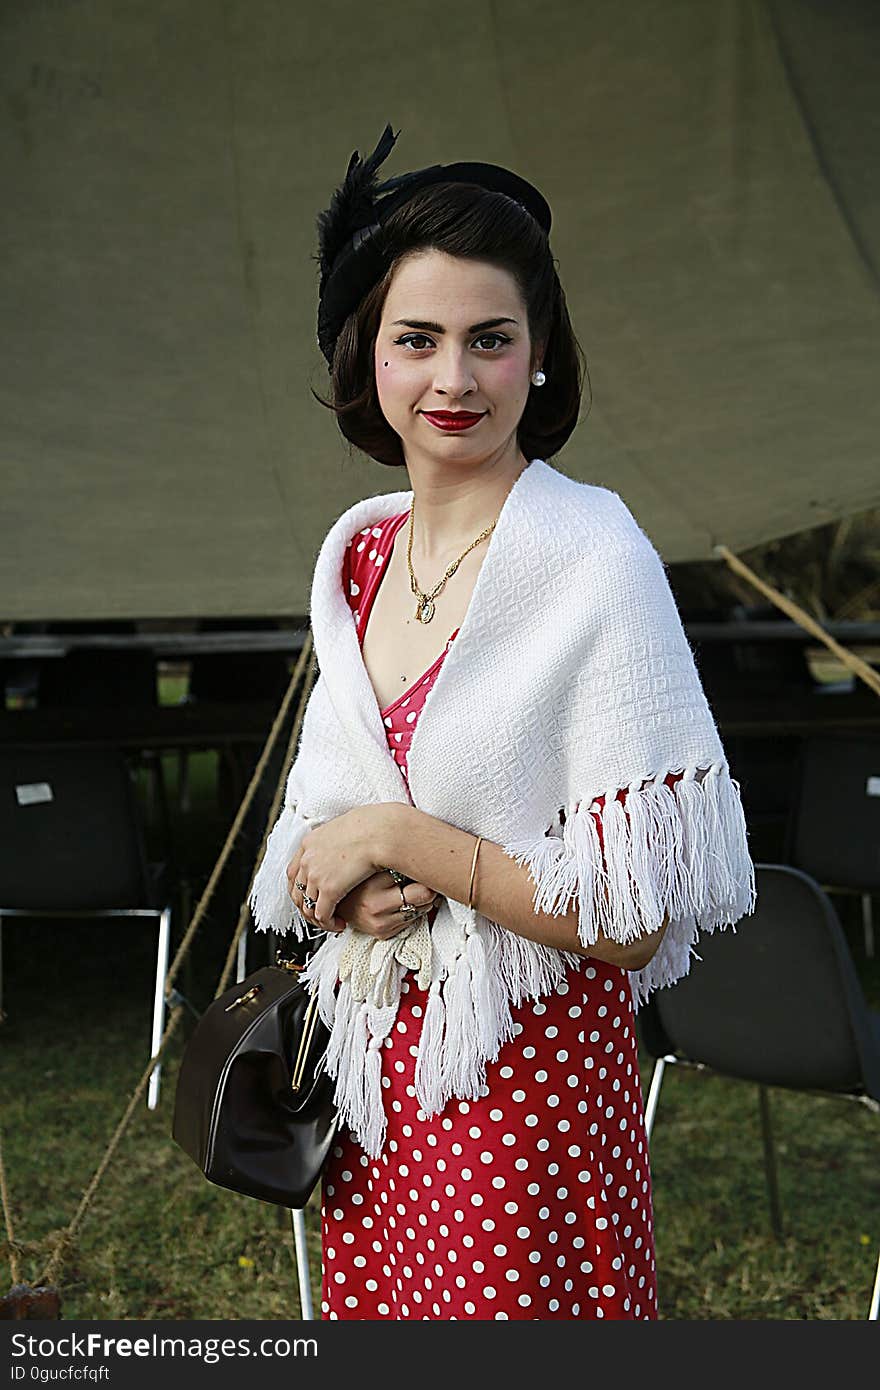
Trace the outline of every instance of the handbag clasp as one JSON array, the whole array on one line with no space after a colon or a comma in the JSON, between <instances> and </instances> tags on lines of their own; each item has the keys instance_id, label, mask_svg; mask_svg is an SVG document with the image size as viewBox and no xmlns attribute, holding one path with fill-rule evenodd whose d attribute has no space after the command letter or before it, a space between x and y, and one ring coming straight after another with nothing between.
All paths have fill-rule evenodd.
<instances>
[{"instance_id":1,"label":"handbag clasp","mask_svg":"<svg viewBox=\"0 0 880 1390\"><path fill-rule=\"evenodd\" d=\"M236 999L231 1002L223 1011L228 1012L235 1007L252 999L262 990L263 986L258 983Z\"/></svg>"}]
</instances>

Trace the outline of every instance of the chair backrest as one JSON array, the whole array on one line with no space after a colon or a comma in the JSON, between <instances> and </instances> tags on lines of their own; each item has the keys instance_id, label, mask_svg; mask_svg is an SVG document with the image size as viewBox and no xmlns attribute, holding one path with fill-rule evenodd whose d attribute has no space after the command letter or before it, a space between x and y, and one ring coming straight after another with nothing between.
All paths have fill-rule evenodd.
<instances>
[{"instance_id":1,"label":"chair backrest","mask_svg":"<svg viewBox=\"0 0 880 1390\"><path fill-rule=\"evenodd\" d=\"M0 748L0 907L55 911L155 906L131 775L122 752L112 748L70 748L48 747Z\"/></svg>"},{"instance_id":2,"label":"chair backrest","mask_svg":"<svg viewBox=\"0 0 880 1390\"><path fill-rule=\"evenodd\" d=\"M867 891L880 888L880 736L864 734L808 736L802 747L785 856L787 862L828 886L852 887Z\"/></svg>"},{"instance_id":3,"label":"chair backrest","mask_svg":"<svg viewBox=\"0 0 880 1390\"><path fill-rule=\"evenodd\" d=\"M880 1100L880 1050L842 927L827 895L811 877L789 866L760 864L756 866L757 901L754 914L732 928L702 936L690 974L673 986L656 991L639 1012L641 1042L652 1055L675 1053L732 1077L791 1088L867 1093Z\"/></svg>"}]
</instances>

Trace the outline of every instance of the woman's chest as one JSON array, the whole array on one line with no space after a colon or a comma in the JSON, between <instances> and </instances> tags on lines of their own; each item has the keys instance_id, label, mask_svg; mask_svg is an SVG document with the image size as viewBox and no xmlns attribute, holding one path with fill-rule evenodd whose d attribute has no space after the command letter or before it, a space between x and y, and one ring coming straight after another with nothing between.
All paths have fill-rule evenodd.
<instances>
[{"instance_id":1,"label":"woman's chest","mask_svg":"<svg viewBox=\"0 0 880 1390\"><path fill-rule=\"evenodd\" d=\"M362 645L362 657L380 709L384 710L395 701L445 653L450 638L462 624L472 595L482 557L468 564L464 561L435 598L433 617L429 623L423 623L416 618L417 597L412 593L405 549L396 542L385 562L382 575L368 612ZM417 576L422 592L429 592L439 580L439 575L435 578Z\"/></svg>"}]
</instances>

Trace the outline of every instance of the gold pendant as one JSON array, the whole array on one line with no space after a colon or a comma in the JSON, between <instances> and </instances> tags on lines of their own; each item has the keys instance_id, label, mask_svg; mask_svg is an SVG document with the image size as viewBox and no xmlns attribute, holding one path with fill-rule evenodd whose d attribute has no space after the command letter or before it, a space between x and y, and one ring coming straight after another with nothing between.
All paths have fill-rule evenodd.
<instances>
[{"instance_id":1,"label":"gold pendant","mask_svg":"<svg viewBox=\"0 0 880 1390\"><path fill-rule=\"evenodd\" d=\"M432 599L427 599L419 605L416 614L417 618L424 624L430 623L434 615L434 603Z\"/></svg>"}]
</instances>

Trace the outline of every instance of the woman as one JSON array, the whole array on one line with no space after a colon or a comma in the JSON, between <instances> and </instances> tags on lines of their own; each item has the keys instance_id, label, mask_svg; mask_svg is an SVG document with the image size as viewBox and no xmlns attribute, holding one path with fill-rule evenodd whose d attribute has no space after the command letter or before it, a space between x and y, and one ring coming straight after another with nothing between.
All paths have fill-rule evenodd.
<instances>
[{"instance_id":1,"label":"woman","mask_svg":"<svg viewBox=\"0 0 880 1390\"><path fill-rule=\"evenodd\" d=\"M305 976L332 1031L327 1059L344 1122L323 1179L323 1316L332 1319L655 1319L657 1307L651 1192L633 1017L634 1001L686 972L698 927L711 930L753 910L754 882L741 807L657 553L614 492L569 480L546 463L576 427L582 367L548 241L550 209L532 185L493 165L438 166L376 185L375 172L395 141L389 127L369 160L356 160L322 219L319 339L332 373L332 405L344 435L383 465L405 467L411 490L369 498L346 511L325 538L314 574L311 614L321 675L310 700L284 806L251 893L257 927L325 934Z\"/></svg>"}]
</instances>

